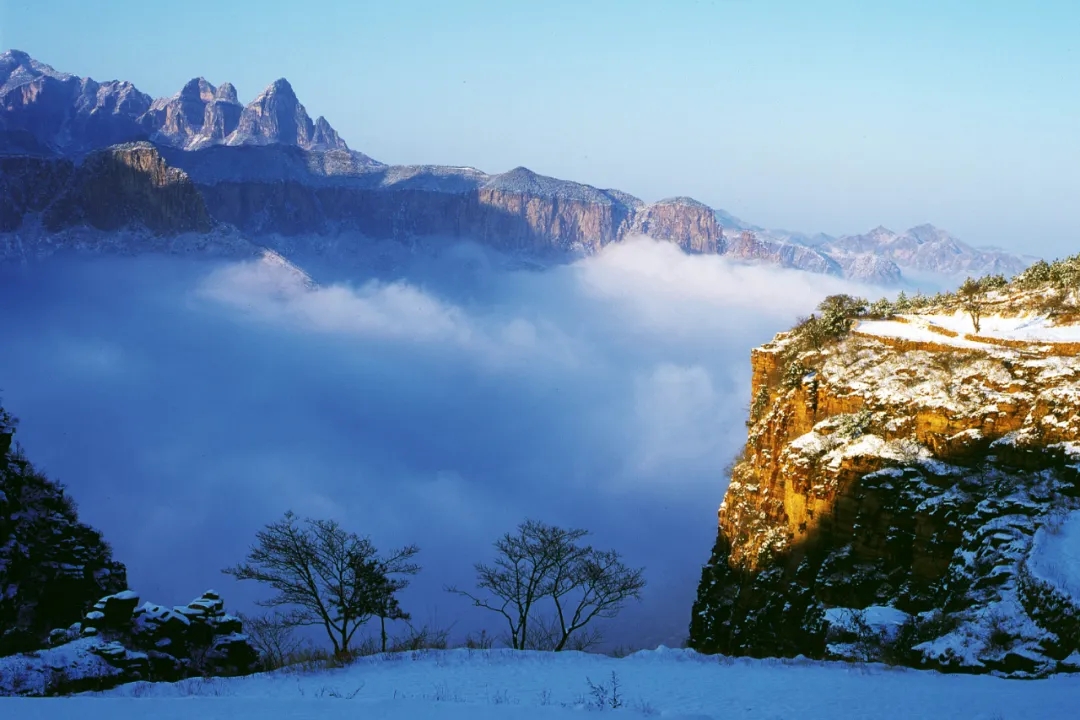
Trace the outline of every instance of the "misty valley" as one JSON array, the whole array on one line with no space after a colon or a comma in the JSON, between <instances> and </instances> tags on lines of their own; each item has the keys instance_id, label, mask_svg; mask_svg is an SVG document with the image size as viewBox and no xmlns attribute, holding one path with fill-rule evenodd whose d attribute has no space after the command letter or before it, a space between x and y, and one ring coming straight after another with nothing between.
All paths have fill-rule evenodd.
<instances>
[{"instance_id":1,"label":"misty valley","mask_svg":"<svg viewBox=\"0 0 1080 720\"><path fill-rule=\"evenodd\" d=\"M585 711L679 718L1069 717L1080 680L1080 255L975 245L925 221L849 234L778 229L680 194L655 200L516 167L500 174L460 165L388 164L350 146L324 116L311 117L288 79L277 79L245 105L235 85L192 78L171 96L152 97L127 80L98 81L59 70L17 49L0 53L0 710L4 717L333 718L558 718Z\"/></svg>"}]
</instances>

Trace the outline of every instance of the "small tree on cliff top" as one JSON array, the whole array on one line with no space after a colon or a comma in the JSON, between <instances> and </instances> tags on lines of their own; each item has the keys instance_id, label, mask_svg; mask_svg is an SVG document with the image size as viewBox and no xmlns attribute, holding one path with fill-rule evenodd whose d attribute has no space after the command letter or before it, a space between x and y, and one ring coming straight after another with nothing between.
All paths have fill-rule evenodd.
<instances>
[{"instance_id":1,"label":"small tree on cliff top","mask_svg":"<svg viewBox=\"0 0 1080 720\"><path fill-rule=\"evenodd\" d=\"M972 321L975 333L980 333L981 319L983 311L982 288L978 280L968 277L959 288L958 293L962 307L969 316Z\"/></svg>"},{"instance_id":2,"label":"small tree on cliff top","mask_svg":"<svg viewBox=\"0 0 1080 720\"><path fill-rule=\"evenodd\" d=\"M866 314L868 305L865 299L845 294L839 294L826 297L817 308L821 314L821 321L824 325L827 332L833 336L840 336L847 333L855 319Z\"/></svg>"}]
</instances>

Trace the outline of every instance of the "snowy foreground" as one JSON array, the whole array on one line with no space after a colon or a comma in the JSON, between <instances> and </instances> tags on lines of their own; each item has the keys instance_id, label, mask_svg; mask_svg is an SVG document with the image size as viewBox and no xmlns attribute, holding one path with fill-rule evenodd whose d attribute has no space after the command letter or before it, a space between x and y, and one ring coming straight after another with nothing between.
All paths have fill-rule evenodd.
<instances>
[{"instance_id":1,"label":"snowy foreground","mask_svg":"<svg viewBox=\"0 0 1080 720\"><path fill-rule=\"evenodd\" d=\"M1032 313L1015 316L987 315L981 318L980 329L977 333L969 316L962 311L947 314L905 314L889 320L871 320L858 322L853 329L859 334L933 343L968 349L994 349L993 341L1013 341L1034 344L1075 343L1080 342L1080 324L1057 325L1044 315Z\"/></svg>"},{"instance_id":2,"label":"snowy foreground","mask_svg":"<svg viewBox=\"0 0 1080 720\"><path fill-rule=\"evenodd\" d=\"M517 653L509 651L432 651L363 659L346 669L275 673L230 679L190 680L172 684L135 683L101 694L52 699L0 698L0 717L9 720L19 718L109 720L133 718L221 720L466 718L532 719L578 717L585 712L613 712L625 717L708 718L722 719L755 718L806 720L849 718L930 718L1037 719L1075 717L1080 690L1080 676L1058 676L1036 681L1007 680L988 676L950 675L881 666L805 661L730 659L662 648L621 659L578 653ZM613 672L617 676L622 707L597 709L587 681L605 685L608 700Z\"/></svg>"},{"instance_id":3,"label":"snowy foreground","mask_svg":"<svg viewBox=\"0 0 1080 720\"><path fill-rule=\"evenodd\" d=\"M1048 583L1075 603L1080 605L1080 510L1064 514L1055 522L1050 522L1039 529L1034 536L1032 552L1027 566L1035 577Z\"/></svg>"}]
</instances>

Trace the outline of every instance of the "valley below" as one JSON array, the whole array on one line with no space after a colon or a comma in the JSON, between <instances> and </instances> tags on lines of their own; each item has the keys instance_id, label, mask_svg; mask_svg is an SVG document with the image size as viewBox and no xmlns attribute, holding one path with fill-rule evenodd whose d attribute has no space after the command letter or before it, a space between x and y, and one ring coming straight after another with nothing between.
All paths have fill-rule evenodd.
<instances>
[{"instance_id":1,"label":"valley below","mask_svg":"<svg viewBox=\"0 0 1080 720\"><path fill-rule=\"evenodd\" d=\"M191 597L214 587L243 609L254 599L251 589L228 582L219 570L241 554L258 526L283 512L342 518L386 544L419 543L425 570L403 597L418 621L450 626L461 637L490 621L441 588L467 579L493 539L528 515L587 529L649 571L650 587L607 631L607 646L679 646L725 480L717 473L741 442L749 376L748 351L829 291L851 287L804 273L733 265L720 258L688 256L670 245L641 240L565 266L532 271L480 246L455 246L440 255L391 256L362 274L322 285L283 261L188 259L154 255L63 259L5 272L0 298L8 316L0 336L4 405L21 418L20 441L45 472L67 484L85 520L101 530L127 566L131 586L152 597ZM768 288L779 281L790 291L782 301L770 297Z\"/></svg>"}]
</instances>

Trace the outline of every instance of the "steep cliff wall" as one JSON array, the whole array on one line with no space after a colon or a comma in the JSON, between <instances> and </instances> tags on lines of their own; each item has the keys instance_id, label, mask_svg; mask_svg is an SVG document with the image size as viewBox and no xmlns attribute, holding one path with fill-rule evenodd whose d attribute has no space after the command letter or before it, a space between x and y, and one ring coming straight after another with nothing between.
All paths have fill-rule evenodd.
<instances>
[{"instance_id":1,"label":"steep cliff wall","mask_svg":"<svg viewBox=\"0 0 1080 720\"><path fill-rule=\"evenodd\" d=\"M75 166L71 161L27 156L0 157L0 232L12 232L20 228L28 215L42 212L67 188L74 174Z\"/></svg>"},{"instance_id":2,"label":"steep cliff wall","mask_svg":"<svg viewBox=\"0 0 1080 720\"><path fill-rule=\"evenodd\" d=\"M964 670L1036 673L1072 668L1080 646L1059 623L1047 622L1025 573L1034 533L1076 506L1080 431L1080 368L1072 336L1080 337L1080 328L1028 314L996 316L982 336L973 334L967 315L940 308L927 314L856 322L851 330L824 339L807 328L784 334L752 353L753 400L746 447L735 465L719 512L717 542L703 575L691 622L691 646L709 652L857 657ZM1080 607L1068 599L1066 617L1080 617ZM1008 313L1007 293L1000 291L997 311Z\"/></svg>"},{"instance_id":3,"label":"steep cliff wall","mask_svg":"<svg viewBox=\"0 0 1080 720\"><path fill-rule=\"evenodd\" d=\"M690 198L678 197L659 201L652 205L643 207L634 215L631 231L637 233L674 242L687 252L716 254L723 254L727 248L723 230L714 211L704 204Z\"/></svg>"},{"instance_id":4,"label":"steep cliff wall","mask_svg":"<svg viewBox=\"0 0 1080 720\"><path fill-rule=\"evenodd\" d=\"M56 231L82 222L100 230L114 230L134 225L143 227L155 233L207 232L213 224L201 196L186 174L181 170L168 166L155 148L146 142L117 146L92 154L78 168L70 184L45 212L44 219L47 228Z\"/></svg>"},{"instance_id":5,"label":"steep cliff wall","mask_svg":"<svg viewBox=\"0 0 1080 720\"><path fill-rule=\"evenodd\" d=\"M13 441L16 421L0 407L0 656L40 648L51 629L67 626L80 619L92 603L102 595L124 589L126 581L126 567L113 559L111 549L98 532L79 521L74 503L61 486L36 470Z\"/></svg>"},{"instance_id":6,"label":"steep cliff wall","mask_svg":"<svg viewBox=\"0 0 1080 720\"><path fill-rule=\"evenodd\" d=\"M494 176L470 167L387 166L346 148L273 143L209 146L196 152L142 142L96 150L78 161L56 157L0 156L0 234L0 259L47 255L63 247L80 227L104 231L145 230L160 237L232 228L257 242L274 245L278 237L355 235L408 242L425 237L458 238L476 241L500 250L556 257L571 253L590 253L637 234L676 244L687 253L723 255L738 260L894 284L901 271L889 261L848 258L844 265L819 250L743 232L726 235L718 212L691 198L679 197L648 204L626 193L543 176L521 167ZM179 96L158 107L175 133L187 132L204 100L213 106L216 90L203 81L192 81ZM45 231L66 236L51 238L13 236L30 216L41 219ZM331 247L348 254L348 244L312 242L309 249ZM104 239L102 250L131 245ZM94 241L82 237L80 247L91 250ZM214 245L213 239L188 243L193 246Z\"/></svg>"},{"instance_id":7,"label":"steep cliff wall","mask_svg":"<svg viewBox=\"0 0 1080 720\"><path fill-rule=\"evenodd\" d=\"M438 189L365 187L354 184L318 185L295 182L269 183L225 182L199 187L214 218L253 234L276 233L286 235L329 234L352 230L374 239L408 240L425 236L459 237L475 240L502 250L525 251L540 255L577 249L593 251L624 236L632 210L620 204L542 196L482 187L462 192L445 192Z\"/></svg>"},{"instance_id":8,"label":"steep cliff wall","mask_svg":"<svg viewBox=\"0 0 1080 720\"><path fill-rule=\"evenodd\" d=\"M125 228L143 228L159 235L209 231L214 224L196 187L183 171L169 166L154 146L146 142L116 146L93 153L78 165L67 159L20 156L0 158L0 231L13 232L20 229L28 216L39 216L48 232L57 232L79 225L109 231Z\"/></svg>"}]
</instances>

